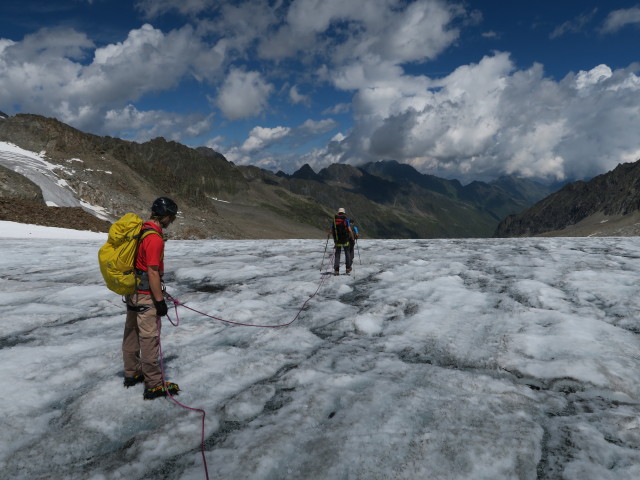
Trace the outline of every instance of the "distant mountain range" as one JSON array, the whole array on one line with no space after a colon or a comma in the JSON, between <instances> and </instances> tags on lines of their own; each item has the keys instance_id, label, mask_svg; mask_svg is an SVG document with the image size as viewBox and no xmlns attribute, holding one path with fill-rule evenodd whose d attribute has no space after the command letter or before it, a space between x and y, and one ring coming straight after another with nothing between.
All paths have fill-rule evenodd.
<instances>
[{"instance_id":1,"label":"distant mountain range","mask_svg":"<svg viewBox=\"0 0 640 480\"><path fill-rule=\"evenodd\" d=\"M490 236L500 220L510 213L518 212L550 193L544 185L531 181L505 177L490 183L474 182L464 187L456 180L449 180L419 173L413 167L393 161L381 161L357 167L344 164L334 164L316 173L307 164L290 176L279 171L278 176L287 181L286 186L292 192L310 197L334 210L340 205L348 205L349 213L361 223L365 231L372 232L374 236L385 238L483 237Z\"/></svg>"},{"instance_id":2,"label":"distant mountain range","mask_svg":"<svg viewBox=\"0 0 640 480\"><path fill-rule=\"evenodd\" d=\"M30 114L0 117L0 142L8 142L30 152L45 152L47 161L56 166L54 172L83 204L104 212L112 220L129 211L145 216L153 199L160 195L170 196L178 202L182 213L173 234L179 238L324 238L331 218L338 207L345 207L366 238L492 237L501 219L511 214L516 214L552 193L553 188L531 180L506 177L490 182L476 182L463 186L460 182L422 174L410 166L393 161L381 161L356 167L345 164L335 164L316 172L307 164L291 175L281 172L275 173L252 166L238 166L226 160L224 156L206 147L192 148L159 138L143 143L139 143L84 133L54 119ZM15 192L28 191L29 201L44 203L32 186L27 189L17 184L25 181L5 168L0 189L0 197L21 196Z\"/></svg>"}]
</instances>

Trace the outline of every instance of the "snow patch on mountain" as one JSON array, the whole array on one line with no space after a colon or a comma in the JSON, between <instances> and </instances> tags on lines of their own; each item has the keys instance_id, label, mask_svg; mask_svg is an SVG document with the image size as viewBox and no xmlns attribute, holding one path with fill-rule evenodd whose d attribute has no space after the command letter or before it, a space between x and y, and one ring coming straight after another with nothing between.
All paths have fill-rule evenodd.
<instances>
[{"instance_id":1,"label":"snow patch on mountain","mask_svg":"<svg viewBox=\"0 0 640 480\"><path fill-rule=\"evenodd\" d=\"M64 178L60 178L56 172L63 172L67 175L72 175L76 172L73 168L52 163L46 160L46 152L42 151L38 153L27 150L8 142L0 142L0 165L26 177L40 187L45 201L48 206L67 207L80 207L98 217L106 220L110 219L107 211L103 207L91 204L78 197L77 193ZM75 162L84 163L81 159L74 159L66 161L70 163Z\"/></svg>"}]
</instances>

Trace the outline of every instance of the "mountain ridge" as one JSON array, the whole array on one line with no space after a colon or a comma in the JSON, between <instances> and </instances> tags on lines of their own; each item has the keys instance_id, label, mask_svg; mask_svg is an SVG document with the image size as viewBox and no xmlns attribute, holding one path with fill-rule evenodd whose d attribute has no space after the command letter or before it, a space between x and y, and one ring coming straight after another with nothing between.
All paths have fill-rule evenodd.
<instances>
[{"instance_id":1,"label":"mountain ridge","mask_svg":"<svg viewBox=\"0 0 640 480\"><path fill-rule=\"evenodd\" d=\"M619 235L623 236L638 235L640 230L636 217L640 209L640 160L635 162L621 163L609 172L597 176L588 181L576 181L569 184L518 214L508 216L500 222L494 235L498 237L510 237L539 235L574 236L594 235L601 236Z\"/></svg>"},{"instance_id":2,"label":"mountain ridge","mask_svg":"<svg viewBox=\"0 0 640 480\"><path fill-rule=\"evenodd\" d=\"M182 215L176 223L174 231L177 238L323 238L332 216L339 206L346 207L350 216L358 221L364 235L375 238L487 237L492 235L502 214L517 212L528 205L519 196L523 192L508 192L500 186L479 182L471 186L463 186L456 180L447 180L419 173L413 167L393 161L356 167L346 164L334 164L316 173L306 164L293 174L275 173L255 167L234 165L218 152L206 147L192 148L160 137L141 143L84 133L55 119L29 114L0 118L0 141L9 142L31 152L46 152L46 159L55 165L55 173L82 202L103 208L113 220L130 210L144 214L155 197L162 195L171 196L179 203ZM7 185L16 181L5 176L2 181Z\"/></svg>"}]
</instances>

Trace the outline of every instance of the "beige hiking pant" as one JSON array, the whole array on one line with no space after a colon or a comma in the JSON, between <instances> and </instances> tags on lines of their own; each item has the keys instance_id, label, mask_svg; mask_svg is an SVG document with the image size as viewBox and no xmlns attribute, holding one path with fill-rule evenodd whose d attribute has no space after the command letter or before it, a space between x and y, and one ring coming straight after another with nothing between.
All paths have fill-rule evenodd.
<instances>
[{"instance_id":1,"label":"beige hiking pant","mask_svg":"<svg viewBox=\"0 0 640 480\"><path fill-rule=\"evenodd\" d=\"M136 375L143 374L146 388L153 388L162 384L162 375L158 360L159 350L159 324L154 305L150 294L136 293L125 297L127 305L133 307L142 307L143 311L127 310L122 347L125 377L132 377Z\"/></svg>"}]
</instances>

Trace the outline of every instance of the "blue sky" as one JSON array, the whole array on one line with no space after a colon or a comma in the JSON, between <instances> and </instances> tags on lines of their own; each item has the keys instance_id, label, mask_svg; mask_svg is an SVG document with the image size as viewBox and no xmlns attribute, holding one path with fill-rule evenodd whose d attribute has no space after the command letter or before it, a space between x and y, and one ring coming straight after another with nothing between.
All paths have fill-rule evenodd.
<instances>
[{"instance_id":1,"label":"blue sky","mask_svg":"<svg viewBox=\"0 0 640 480\"><path fill-rule=\"evenodd\" d=\"M640 87L640 2L631 1L365 0L222 1L218 0L24 0L3 2L0 17L0 110L8 114L33 113L52 116L83 131L141 141L160 136L192 146L208 145L238 164L250 164L291 173L307 162L317 171L335 162L355 164L391 159L410 164L422 172L465 181L486 180L508 174L552 180L584 178L608 171L620 163L640 159Z\"/></svg>"}]
</instances>

